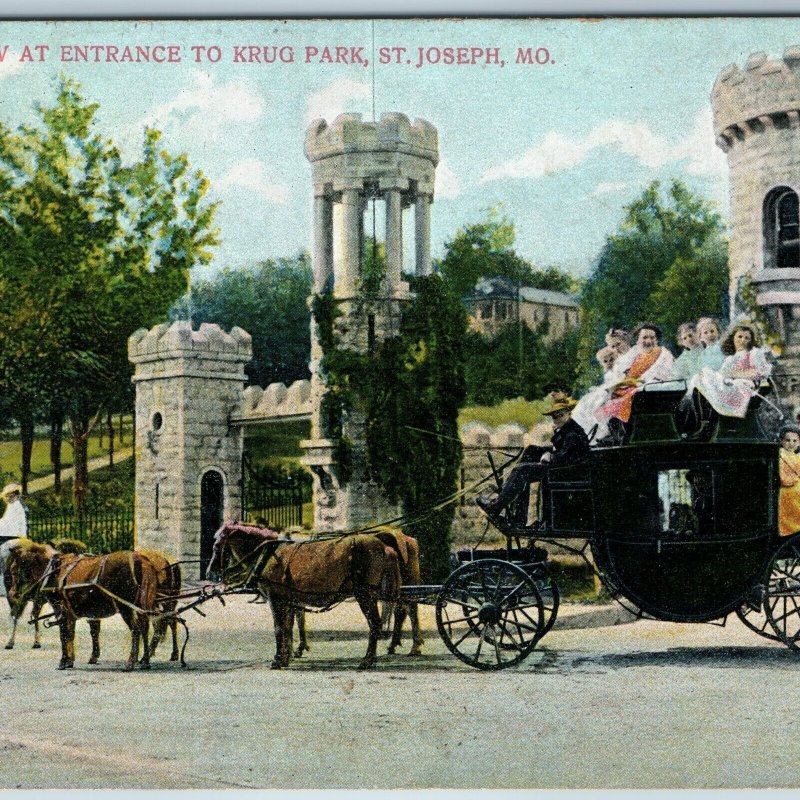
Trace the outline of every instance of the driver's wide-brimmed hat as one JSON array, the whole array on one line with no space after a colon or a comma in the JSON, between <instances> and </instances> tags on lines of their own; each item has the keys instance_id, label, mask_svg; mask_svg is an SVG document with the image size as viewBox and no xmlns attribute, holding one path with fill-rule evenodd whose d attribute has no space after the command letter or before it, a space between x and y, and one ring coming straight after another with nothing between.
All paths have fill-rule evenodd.
<instances>
[{"instance_id":1,"label":"driver's wide-brimmed hat","mask_svg":"<svg viewBox=\"0 0 800 800\"><path fill-rule=\"evenodd\" d=\"M22 495L22 486L17 483L12 483L5 486L0 493L0 497L5 498L15 494Z\"/></svg>"},{"instance_id":2,"label":"driver's wide-brimmed hat","mask_svg":"<svg viewBox=\"0 0 800 800\"><path fill-rule=\"evenodd\" d=\"M553 392L548 395L547 400L548 404L543 411L543 414L550 416L556 413L561 412L566 410L570 411L577 406L577 401L563 392Z\"/></svg>"}]
</instances>

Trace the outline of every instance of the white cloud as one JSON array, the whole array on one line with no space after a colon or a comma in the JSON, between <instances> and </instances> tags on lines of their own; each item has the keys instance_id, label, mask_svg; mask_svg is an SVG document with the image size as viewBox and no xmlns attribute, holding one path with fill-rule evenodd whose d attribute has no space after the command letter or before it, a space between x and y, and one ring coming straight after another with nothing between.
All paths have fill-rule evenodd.
<instances>
[{"instance_id":1,"label":"white cloud","mask_svg":"<svg viewBox=\"0 0 800 800\"><path fill-rule=\"evenodd\" d=\"M135 127L152 126L164 131L190 135L195 138L217 140L232 124L253 122L263 114L264 100L244 84L234 82L216 85L211 74L196 70L192 75L193 83L178 92L174 98L156 107Z\"/></svg>"},{"instance_id":2,"label":"white cloud","mask_svg":"<svg viewBox=\"0 0 800 800\"><path fill-rule=\"evenodd\" d=\"M460 181L447 162L442 158L437 165L435 179L435 195L440 198L447 199L451 199L459 196L463 190Z\"/></svg>"},{"instance_id":3,"label":"white cloud","mask_svg":"<svg viewBox=\"0 0 800 800\"><path fill-rule=\"evenodd\" d=\"M214 182L214 188L220 190L232 187L243 187L251 190L265 199L277 203L285 203L289 195L289 191L287 186L270 181L264 163L256 159L244 159L234 164L228 172L220 179Z\"/></svg>"},{"instance_id":4,"label":"white cloud","mask_svg":"<svg viewBox=\"0 0 800 800\"><path fill-rule=\"evenodd\" d=\"M307 123L320 118L331 121L340 114L353 111L368 114L371 95L371 87L365 83L348 79L341 79L333 82L320 91L309 96L307 104L306 117Z\"/></svg>"},{"instance_id":5,"label":"white cloud","mask_svg":"<svg viewBox=\"0 0 800 800\"><path fill-rule=\"evenodd\" d=\"M2 62L0 62L0 79L7 77L19 71L23 67L19 60L19 54L11 48L8 48L5 53Z\"/></svg>"},{"instance_id":6,"label":"white cloud","mask_svg":"<svg viewBox=\"0 0 800 800\"><path fill-rule=\"evenodd\" d=\"M599 197L606 194L619 192L629 187L630 184L623 182L600 182L597 186L590 194L591 197Z\"/></svg>"},{"instance_id":7,"label":"white cloud","mask_svg":"<svg viewBox=\"0 0 800 800\"><path fill-rule=\"evenodd\" d=\"M684 138L672 145L662 135L654 133L646 123L633 123L621 120L609 120L598 125L582 138L573 138L554 131L548 132L538 145L528 150L522 157L491 168L482 176L481 183L504 178L538 178L578 166L598 147L611 147L634 158L652 170L669 163L687 161L686 170L691 174L709 176L721 175L725 167L725 155L715 146L711 122L711 110L707 106L697 117L693 128Z\"/></svg>"}]
</instances>

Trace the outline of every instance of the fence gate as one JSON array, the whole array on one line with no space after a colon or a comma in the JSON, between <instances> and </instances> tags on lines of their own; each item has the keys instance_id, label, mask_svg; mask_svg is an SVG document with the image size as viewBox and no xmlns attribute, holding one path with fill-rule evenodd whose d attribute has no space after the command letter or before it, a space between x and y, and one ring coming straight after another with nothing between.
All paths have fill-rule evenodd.
<instances>
[{"instance_id":1,"label":"fence gate","mask_svg":"<svg viewBox=\"0 0 800 800\"><path fill-rule=\"evenodd\" d=\"M287 473L281 472L273 467L253 463L245 454L243 462L242 520L264 527L279 529L303 525L303 504L311 501L312 477L305 471L300 469Z\"/></svg>"}]
</instances>

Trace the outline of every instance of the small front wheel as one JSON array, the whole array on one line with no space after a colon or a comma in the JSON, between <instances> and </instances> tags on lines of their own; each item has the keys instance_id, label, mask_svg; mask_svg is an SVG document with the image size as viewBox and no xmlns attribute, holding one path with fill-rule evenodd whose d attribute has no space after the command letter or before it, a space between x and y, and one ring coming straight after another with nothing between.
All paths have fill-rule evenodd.
<instances>
[{"instance_id":1,"label":"small front wheel","mask_svg":"<svg viewBox=\"0 0 800 800\"><path fill-rule=\"evenodd\" d=\"M534 578L514 563L495 559L483 559L465 564L450 575L438 594L436 606L436 619L439 632L448 649L465 663L482 670L498 670L518 664L531 653L544 632L548 621L542 598Z\"/></svg>"}]
</instances>

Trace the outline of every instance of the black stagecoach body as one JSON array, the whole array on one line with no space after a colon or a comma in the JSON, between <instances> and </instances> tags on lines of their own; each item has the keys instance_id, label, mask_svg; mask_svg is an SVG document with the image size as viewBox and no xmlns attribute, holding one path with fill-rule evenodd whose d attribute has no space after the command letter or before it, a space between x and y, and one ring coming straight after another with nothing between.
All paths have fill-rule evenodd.
<instances>
[{"instance_id":1,"label":"black stagecoach body","mask_svg":"<svg viewBox=\"0 0 800 800\"><path fill-rule=\"evenodd\" d=\"M622 596L647 615L663 620L700 622L720 618L740 607L762 576L765 561L776 541L778 502L778 445L765 442L742 443L724 442L648 442L592 451L586 463L551 471L545 488L548 538L555 540L574 538L588 539L594 561L614 594Z\"/></svg>"},{"instance_id":2,"label":"black stagecoach body","mask_svg":"<svg viewBox=\"0 0 800 800\"><path fill-rule=\"evenodd\" d=\"M765 397L768 387L756 390L745 419L715 416L685 417L685 385L640 390L634 398L631 420L622 437L607 446L595 446L581 463L549 470L539 490L537 521L531 525L510 522L503 516L489 516L489 522L507 536L505 551L469 550L458 553L462 565L451 574L437 597L437 620L443 640L459 658L481 669L497 669L520 663L552 626L559 606L558 588L548 574L546 545L556 545L586 557L613 597L638 616L673 622L722 622L733 612L754 632L800 650L800 533L785 538L778 535L779 490L779 446L776 442L777 406ZM504 471L492 469L499 487Z\"/></svg>"}]
</instances>

